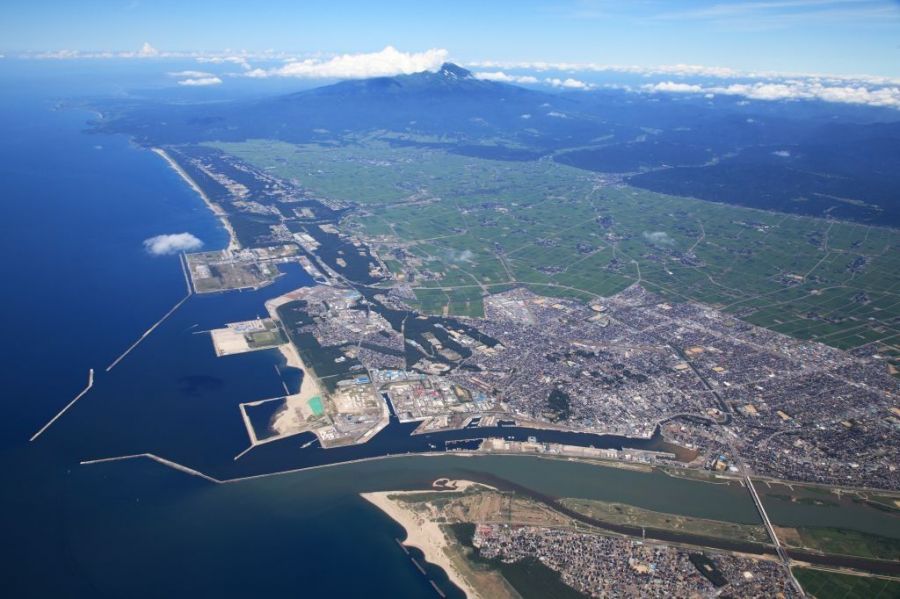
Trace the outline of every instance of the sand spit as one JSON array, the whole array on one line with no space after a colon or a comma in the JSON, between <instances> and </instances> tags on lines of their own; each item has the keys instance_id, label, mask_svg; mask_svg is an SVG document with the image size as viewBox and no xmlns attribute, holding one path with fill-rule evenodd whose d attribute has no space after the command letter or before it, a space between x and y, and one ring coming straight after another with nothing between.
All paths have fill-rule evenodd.
<instances>
[{"instance_id":1,"label":"sand spit","mask_svg":"<svg viewBox=\"0 0 900 599\"><path fill-rule=\"evenodd\" d=\"M456 586L463 590L470 599L482 598L481 594L469 583L449 557L446 550L450 547L450 542L439 524L418 513L403 503L391 498L407 494L418 494L423 491L390 491L362 493L361 497L376 506L405 529L407 536L403 544L415 547L423 552L427 561L441 567ZM452 490L434 491L436 493L459 492L473 484L468 481L453 481L457 483Z\"/></svg>"}]
</instances>

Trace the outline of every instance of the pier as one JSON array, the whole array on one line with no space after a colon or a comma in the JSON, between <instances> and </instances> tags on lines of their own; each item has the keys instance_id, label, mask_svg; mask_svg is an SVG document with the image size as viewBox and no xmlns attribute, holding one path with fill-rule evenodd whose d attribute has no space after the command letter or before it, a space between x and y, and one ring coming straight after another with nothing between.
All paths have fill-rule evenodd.
<instances>
[{"instance_id":1,"label":"pier","mask_svg":"<svg viewBox=\"0 0 900 599\"><path fill-rule=\"evenodd\" d=\"M49 421L29 439L29 442L33 442L82 397L92 388L94 381L94 371L91 367L89 371L88 383L86 387L72 400Z\"/></svg>"}]
</instances>

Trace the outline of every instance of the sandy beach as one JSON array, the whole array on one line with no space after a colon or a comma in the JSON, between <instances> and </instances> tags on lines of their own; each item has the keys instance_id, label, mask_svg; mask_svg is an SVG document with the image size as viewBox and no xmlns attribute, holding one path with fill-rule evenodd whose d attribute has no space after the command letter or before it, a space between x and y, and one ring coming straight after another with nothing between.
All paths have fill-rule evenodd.
<instances>
[{"instance_id":1,"label":"sandy beach","mask_svg":"<svg viewBox=\"0 0 900 599\"><path fill-rule=\"evenodd\" d=\"M303 374L300 391L296 394L290 395L285 398L285 409L277 415L272 425L273 429L280 435L294 434L306 429L306 423L303 414L309 412L308 401L313 398L321 395L321 390L315 376L304 364L292 343L288 342L278 348L286 360L288 366L302 370Z\"/></svg>"},{"instance_id":2,"label":"sandy beach","mask_svg":"<svg viewBox=\"0 0 900 599\"><path fill-rule=\"evenodd\" d=\"M153 147L152 151L163 158L182 178L200 196L211 211L218 217L222 224L229 234L229 239L228 250L232 251L242 249L235 232L222 207L212 201L199 186L178 163L167 154L164 149Z\"/></svg>"},{"instance_id":3,"label":"sandy beach","mask_svg":"<svg viewBox=\"0 0 900 599\"><path fill-rule=\"evenodd\" d=\"M314 372L306 366L292 342L288 342L278 347L285 359L287 366L304 371L299 392L293 395L287 396L285 400L285 410L278 414L273 424L273 429L280 435L288 435L306 430L306 424L301 415L309 410L308 401L318 395L322 395L321 388ZM266 301L265 306L271 318L279 322L277 307L294 300L290 293Z\"/></svg>"},{"instance_id":4,"label":"sandy beach","mask_svg":"<svg viewBox=\"0 0 900 599\"><path fill-rule=\"evenodd\" d=\"M395 496L412 493L417 494L422 491L390 491L363 493L362 497L380 509L404 528L407 534L404 544L415 547L423 552L427 561L442 568L454 584L465 592L470 599L482 598L480 594L464 577L450 559L445 550L450 546L450 542L438 524L407 507L402 503L391 499L390 496ZM435 491L435 493L450 492L458 492L473 483L463 485L463 481L458 481L455 490L445 491Z\"/></svg>"}]
</instances>

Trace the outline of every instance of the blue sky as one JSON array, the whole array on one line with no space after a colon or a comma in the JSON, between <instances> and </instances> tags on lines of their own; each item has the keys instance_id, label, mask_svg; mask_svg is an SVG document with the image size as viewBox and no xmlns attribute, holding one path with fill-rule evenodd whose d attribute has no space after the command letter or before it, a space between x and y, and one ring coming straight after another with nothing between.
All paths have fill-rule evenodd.
<instances>
[{"instance_id":1,"label":"blue sky","mask_svg":"<svg viewBox=\"0 0 900 599\"><path fill-rule=\"evenodd\" d=\"M285 1L181 0L64 1L6 0L0 7L0 52L67 50L135 50L147 41L161 51L274 50L299 54L373 52L390 45L411 53L441 47L455 61L561 61L644 66L680 63L731 67L736 69L900 76L900 2L887 0L759 0L711 1L638 0L494 1L484 0L360 2L305 0Z\"/></svg>"}]
</instances>

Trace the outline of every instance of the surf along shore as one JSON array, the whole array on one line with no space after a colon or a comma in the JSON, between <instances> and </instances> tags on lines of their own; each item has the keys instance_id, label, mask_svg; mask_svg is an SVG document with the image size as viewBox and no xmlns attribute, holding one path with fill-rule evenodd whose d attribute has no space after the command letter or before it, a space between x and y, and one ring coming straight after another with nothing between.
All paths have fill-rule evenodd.
<instances>
[{"instance_id":1,"label":"surf along shore","mask_svg":"<svg viewBox=\"0 0 900 599\"><path fill-rule=\"evenodd\" d=\"M233 251L241 249L240 243L224 209L219 205L213 202L202 189L190 176L163 148L153 147L151 151L162 157L169 165L201 198L212 212L220 221L229 234L229 243L227 249Z\"/></svg>"},{"instance_id":2,"label":"surf along shore","mask_svg":"<svg viewBox=\"0 0 900 599\"><path fill-rule=\"evenodd\" d=\"M403 544L417 548L423 552L427 561L442 568L452 583L465 592L466 596L471 599L487 599L476 590L450 558L447 551L453 541L449 539L438 523L419 513L397 497L432 492L436 494L460 492L478 483L467 481L447 481L455 486L421 491L393 491L360 493L361 497L374 505L405 529L406 538Z\"/></svg>"}]
</instances>

